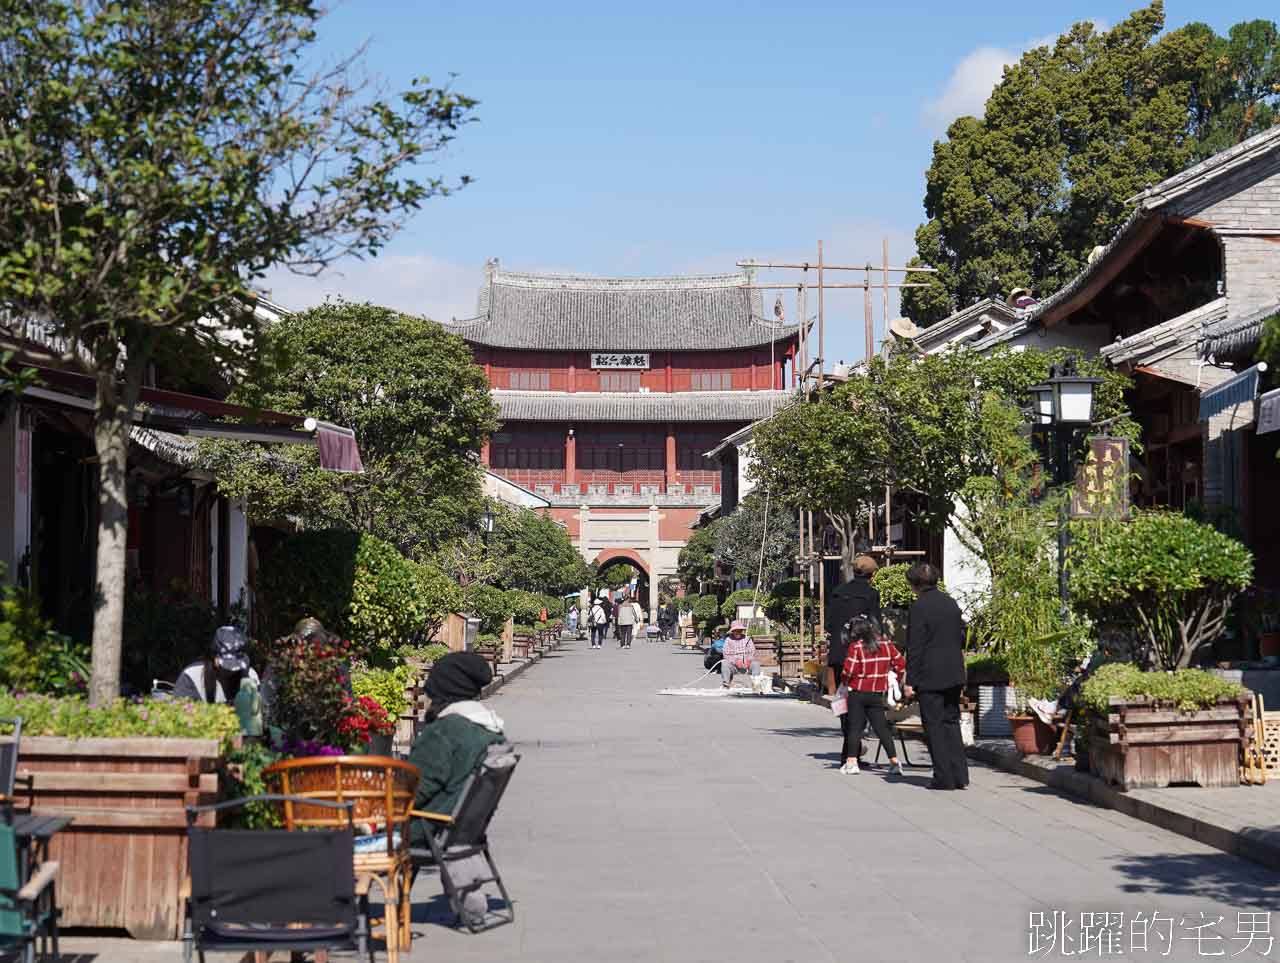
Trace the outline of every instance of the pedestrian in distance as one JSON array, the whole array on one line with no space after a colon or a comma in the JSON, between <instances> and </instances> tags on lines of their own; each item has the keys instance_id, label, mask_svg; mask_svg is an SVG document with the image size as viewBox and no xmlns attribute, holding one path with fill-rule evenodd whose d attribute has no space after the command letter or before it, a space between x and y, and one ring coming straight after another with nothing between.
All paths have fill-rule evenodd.
<instances>
[{"instance_id":1,"label":"pedestrian in distance","mask_svg":"<svg viewBox=\"0 0 1280 963\"><path fill-rule=\"evenodd\" d=\"M854 577L834 590L827 605L826 622L829 644L825 683L828 695L834 699L843 697L841 678L849 646L846 626L853 619L859 617L872 618L878 626L880 618L880 600L878 591L870 582L878 567L874 559L867 555L858 555L853 562ZM848 742L848 716L847 712L839 715L843 751Z\"/></svg>"},{"instance_id":2,"label":"pedestrian in distance","mask_svg":"<svg viewBox=\"0 0 1280 963\"><path fill-rule=\"evenodd\" d=\"M759 675L760 670L753 641L748 637L746 624L741 621L735 621L731 624L728 636L724 642L721 661L722 686L727 689L731 687L735 673L747 671L753 676Z\"/></svg>"},{"instance_id":3,"label":"pedestrian in distance","mask_svg":"<svg viewBox=\"0 0 1280 963\"><path fill-rule=\"evenodd\" d=\"M602 648L609 621L609 614L605 597L601 596L593 600L591 607L588 612L588 619L591 636L590 648L597 649Z\"/></svg>"},{"instance_id":4,"label":"pedestrian in distance","mask_svg":"<svg viewBox=\"0 0 1280 963\"><path fill-rule=\"evenodd\" d=\"M636 621L637 606L629 599L625 598L619 602L616 613L616 619L619 648L630 648Z\"/></svg>"},{"instance_id":5,"label":"pedestrian in distance","mask_svg":"<svg viewBox=\"0 0 1280 963\"><path fill-rule=\"evenodd\" d=\"M887 697L890 687L890 673L902 678L906 666L904 656L891 641L881 638L879 626L867 616L856 616L847 625L848 650L842 670L842 681L847 690L848 711L843 752L845 763L840 772L850 775L858 773L863 729L868 720L889 760L891 776L902 776L902 771L893 743L893 735L886 717Z\"/></svg>"},{"instance_id":6,"label":"pedestrian in distance","mask_svg":"<svg viewBox=\"0 0 1280 963\"><path fill-rule=\"evenodd\" d=\"M566 619L568 632L576 638L577 637L579 621L579 611L576 604L571 606L567 614Z\"/></svg>"},{"instance_id":7,"label":"pedestrian in distance","mask_svg":"<svg viewBox=\"0 0 1280 963\"><path fill-rule=\"evenodd\" d=\"M907 580L917 597L908 614L907 664L904 691L907 698L917 697L933 767L932 790L965 789L970 781L960 726L960 697L966 678L963 650L965 633L962 614L957 603L938 588L939 574L936 567L928 563L917 563L907 572Z\"/></svg>"}]
</instances>

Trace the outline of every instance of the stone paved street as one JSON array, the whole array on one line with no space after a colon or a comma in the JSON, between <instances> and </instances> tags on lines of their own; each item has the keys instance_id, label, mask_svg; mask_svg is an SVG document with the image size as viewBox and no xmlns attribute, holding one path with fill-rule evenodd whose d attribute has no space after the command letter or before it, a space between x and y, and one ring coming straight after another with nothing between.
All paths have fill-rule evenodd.
<instances>
[{"instance_id":1,"label":"stone paved street","mask_svg":"<svg viewBox=\"0 0 1280 963\"><path fill-rule=\"evenodd\" d=\"M1223 916L1222 943L1177 940L1168 959L1196 959L1199 951L1237 953L1237 911L1276 907L1280 879L1269 871L1122 815L1063 798L1028 780L977 766L966 793L934 793L924 788L929 770L915 770L904 783L887 783L876 770L848 778L835 772L838 745L830 716L812 705L792 701L658 696L657 689L687 684L701 673L701 657L656 643L592 652L584 643L570 643L505 689L492 701L524 757L491 833L495 855L518 902L517 924L474 937L429 922L449 919L434 877L418 880L414 960L487 961L778 961L973 959L1027 959L1029 911L1126 912L1122 947L1129 956L1129 913L1159 912L1180 922ZM1150 958L1159 959L1166 946L1152 932Z\"/></svg>"},{"instance_id":2,"label":"stone paved street","mask_svg":"<svg viewBox=\"0 0 1280 963\"><path fill-rule=\"evenodd\" d=\"M1070 800L1026 779L975 766L969 791L939 794L924 789L929 770L915 770L904 783L888 783L877 770L846 778L835 772L837 741L828 714L796 701L658 696L658 688L688 684L701 673L701 657L656 643L592 652L585 643L567 643L493 698L524 758L491 831L493 850L518 903L517 923L475 937L452 929L435 877L422 877L416 889L413 961L637 962L756 961L1026 960L1029 912L1062 910L1075 920L1068 949L1078 949L1080 912L1125 912L1122 948L1129 959L1196 959L1222 950L1228 958L1246 945L1235 940L1239 911L1276 908L1280 878L1260 867L1114 812ZM1162 913L1176 923L1224 916L1220 943L1176 939L1171 953L1152 931L1149 954L1130 954L1130 913ZM177 959L177 946L79 939L69 947L111 961ZM1259 943L1237 958L1253 959Z\"/></svg>"}]
</instances>

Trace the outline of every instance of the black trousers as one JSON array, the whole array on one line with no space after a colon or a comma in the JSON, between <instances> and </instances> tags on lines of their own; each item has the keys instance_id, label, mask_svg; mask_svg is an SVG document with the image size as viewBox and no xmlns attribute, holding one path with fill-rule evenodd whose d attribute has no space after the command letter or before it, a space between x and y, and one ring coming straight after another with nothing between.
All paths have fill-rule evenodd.
<instances>
[{"instance_id":1,"label":"black trousers","mask_svg":"<svg viewBox=\"0 0 1280 963\"><path fill-rule=\"evenodd\" d=\"M888 759L896 758L897 753L893 744L893 734L886 718L886 701L884 693L850 690L847 695L848 711L844 719L844 759L858 759L862 752L861 740L863 731L868 720L879 741Z\"/></svg>"},{"instance_id":2,"label":"black trousers","mask_svg":"<svg viewBox=\"0 0 1280 963\"><path fill-rule=\"evenodd\" d=\"M960 699L962 686L939 690L919 691L918 696L923 724L933 767L933 784L939 788L953 789L969 785L969 775L960 727Z\"/></svg>"}]
</instances>

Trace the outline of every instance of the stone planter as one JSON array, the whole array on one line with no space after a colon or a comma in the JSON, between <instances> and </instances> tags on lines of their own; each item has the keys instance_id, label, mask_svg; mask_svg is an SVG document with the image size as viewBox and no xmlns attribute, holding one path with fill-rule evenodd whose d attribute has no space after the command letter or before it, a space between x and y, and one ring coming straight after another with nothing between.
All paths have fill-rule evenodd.
<instances>
[{"instance_id":1,"label":"stone planter","mask_svg":"<svg viewBox=\"0 0 1280 963\"><path fill-rule=\"evenodd\" d=\"M180 892L187 870L186 806L217 801L220 748L217 740L165 738L97 738L23 737L18 762L19 776L31 776L33 809L43 814L71 816L75 822L51 840L50 858L61 864L57 895L63 926L125 928L135 939L178 939L183 916ZM202 816L199 824L213 826L213 814Z\"/></svg>"},{"instance_id":2,"label":"stone planter","mask_svg":"<svg viewBox=\"0 0 1280 963\"><path fill-rule=\"evenodd\" d=\"M1124 700L1113 696L1107 715L1091 714L1089 740L1090 772L1124 789L1165 787L1175 784L1194 784L1204 787L1239 786L1240 752L1250 739L1249 700L1223 701L1212 707L1188 713L1143 699Z\"/></svg>"}]
</instances>

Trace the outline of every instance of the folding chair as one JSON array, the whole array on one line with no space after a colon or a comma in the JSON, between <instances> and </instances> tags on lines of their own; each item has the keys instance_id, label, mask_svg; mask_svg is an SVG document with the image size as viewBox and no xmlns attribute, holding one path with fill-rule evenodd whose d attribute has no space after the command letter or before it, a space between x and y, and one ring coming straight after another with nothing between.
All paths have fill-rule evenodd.
<instances>
[{"instance_id":1,"label":"folding chair","mask_svg":"<svg viewBox=\"0 0 1280 963\"><path fill-rule=\"evenodd\" d=\"M443 887L451 907L472 934L514 921L514 907L489 850L487 829L520 758L507 744L490 747L485 757L465 784L451 815L414 810L415 828L425 835L429 848L414 847L409 851L415 877L420 868L433 865L439 869ZM463 897L489 883L496 883L507 911L492 914L493 919L475 923L463 911ZM483 856L491 875L464 881L456 880L450 870L451 864L478 855Z\"/></svg>"},{"instance_id":2,"label":"folding chair","mask_svg":"<svg viewBox=\"0 0 1280 963\"><path fill-rule=\"evenodd\" d=\"M0 736L0 801L14 800L15 786L20 783L31 793L34 779L29 775L20 779L17 775L17 771L21 737L22 720L19 716L9 718L0 718L0 730L11 729L12 731Z\"/></svg>"},{"instance_id":3,"label":"folding chair","mask_svg":"<svg viewBox=\"0 0 1280 963\"><path fill-rule=\"evenodd\" d=\"M184 929L184 961L197 955L202 963L206 953L293 952L328 950L351 951L374 960L369 941L367 894L355 892L353 804L280 795L260 795L199 807L187 807L190 875L190 889ZM317 829L306 831L221 829L194 826L198 815L242 806L251 802L286 802L345 810L348 824L345 829Z\"/></svg>"},{"instance_id":4,"label":"folding chair","mask_svg":"<svg viewBox=\"0 0 1280 963\"><path fill-rule=\"evenodd\" d=\"M51 940L54 961L59 959L57 922L59 914L56 903L54 882L59 872L59 863L52 861L41 864L24 884L17 839L12 821L12 808L5 803L0 821L0 949L19 947L23 963L31 963L35 958L35 942L40 941L40 959L46 958Z\"/></svg>"}]
</instances>

